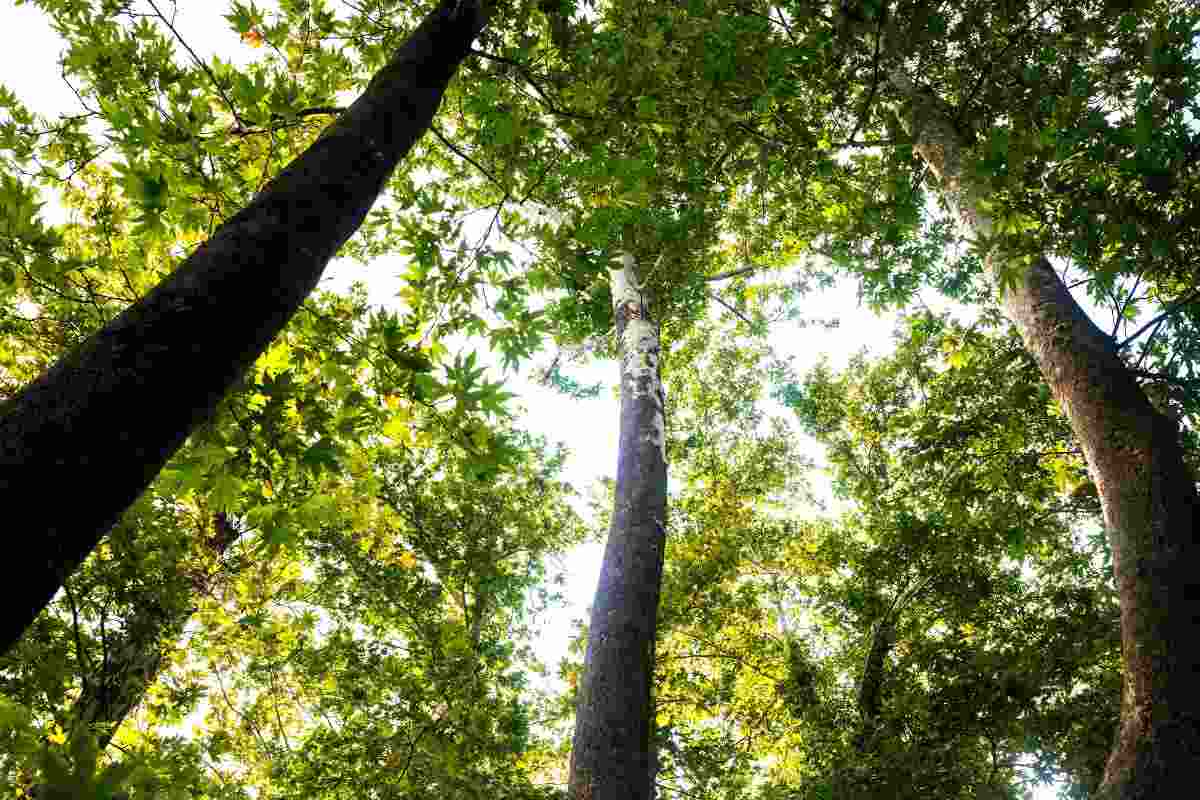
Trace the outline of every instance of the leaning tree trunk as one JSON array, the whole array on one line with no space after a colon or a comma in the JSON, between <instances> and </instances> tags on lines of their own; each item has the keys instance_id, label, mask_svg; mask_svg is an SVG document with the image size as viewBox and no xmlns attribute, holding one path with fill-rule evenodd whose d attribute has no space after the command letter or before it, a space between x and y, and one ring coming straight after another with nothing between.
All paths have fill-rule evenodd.
<instances>
[{"instance_id":1,"label":"leaning tree trunk","mask_svg":"<svg viewBox=\"0 0 1200 800\"><path fill-rule=\"evenodd\" d=\"M327 263L359 226L399 161L429 126L446 86L490 15L491 0L443 0L374 77L363 95L308 148L160 284L0 408L0 501L11 519L27 519L11 565L23 580L7 582L0 592L0 653L8 649L122 513L146 487L191 432L212 415L219 401L285 325L316 285ZM45 487L69 487L70 502L42 503Z\"/></svg>"},{"instance_id":2,"label":"leaning tree trunk","mask_svg":"<svg viewBox=\"0 0 1200 800\"><path fill-rule=\"evenodd\" d=\"M141 702L150 686L157 678L167 649L178 640L194 610L191 604L168 607L152 601L139 604L115 641L108 644L97 675L84 676L82 691L72 707L70 718L75 727L85 727L92 732L101 751L106 747L121 724ZM214 534L203 543L209 557L219 560L242 533L223 512L214 515ZM203 571L194 575L180 577L190 582L191 596L198 597L210 590L210 576Z\"/></svg>"},{"instance_id":3,"label":"leaning tree trunk","mask_svg":"<svg viewBox=\"0 0 1200 800\"><path fill-rule=\"evenodd\" d=\"M1177 423L1155 409L1118 352L1115 342L1089 319L1046 258L1038 258L1026 271L1018 285L1003 292L1002 302L1071 423L1099 492L1120 600L1124 683L1122 719L1098 795L1109 800L1192 797L1195 789L1189 776L1200 769L1200 694L1195 687L1200 671L1200 536L1195 478L1185 463ZM898 72L891 80L914 104L915 149L941 181L945 198L967 236L989 236L993 220L978 206L985 193L963 169L963 144L943 106ZM990 255L986 267L994 276L1001 265Z\"/></svg>"},{"instance_id":4,"label":"leaning tree trunk","mask_svg":"<svg viewBox=\"0 0 1200 800\"><path fill-rule=\"evenodd\" d=\"M882 704L882 694L884 674L888 656L895 644L895 621L889 617L883 617L877 621L872 630L871 641L864 663L856 699L856 703L862 727L856 741L859 750L864 752L869 749L878 728Z\"/></svg>"},{"instance_id":5,"label":"leaning tree trunk","mask_svg":"<svg viewBox=\"0 0 1200 800\"><path fill-rule=\"evenodd\" d=\"M620 355L621 393L618 463L613 516L591 616L584 671L578 686L577 715L570 766L569 793L572 800L650 800L654 795L654 769L652 688L657 614L664 556L667 469L665 455L664 397L660 374L660 329L638 287L633 255L624 253L619 267L611 270L614 313Z\"/></svg>"},{"instance_id":6,"label":"leaning tree trunk","mask_svg":"<svg viewBox=\"0 0 1200 800\"><path fill-rule=\"evenodd\" d=\"M856 697L859 725L851 740L853 751L849 760L835 771L833 778L834 797L853 798L863 796L862 787L870 784L877 769L878 749L881 736L886 735L880 724L882 708L882 693L888 656L895 644L895 622L889 617L882 617L872 627L869 647L864 660Z\"/></svg>"}]
</instances>

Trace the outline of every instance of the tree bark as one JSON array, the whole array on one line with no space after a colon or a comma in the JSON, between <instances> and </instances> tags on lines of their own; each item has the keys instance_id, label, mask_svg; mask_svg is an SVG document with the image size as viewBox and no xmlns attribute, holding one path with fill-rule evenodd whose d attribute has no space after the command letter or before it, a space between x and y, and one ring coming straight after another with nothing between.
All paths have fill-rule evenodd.
<instances>
[{"instance_id":1,"label":"tree bark","mask_svg":"<svg viewBox=\"0 0 1200 800\"><path fill-rule=\"evenodd\" d=\"M584 670L578 689L577 713L570 767L569 793L572 800L650 800L654 795L654 759L652 693L657 612L663 568L667 482L665 451L664 396L660 373L660 328L638 287L633 255L624 253L619 267L611 270L614 314L620 354L621 388L618 465L613 515L591 616Z\"/></svg>"},{"instance_id":2,"label":"tree bark","mask_svg":"<svg viewBox=\"0 0 1200 800\"><path fill-rule=\"evenodd\" d=\"M84 677L82 692L73 705L70 718L76 726L87 727L95 736L100 752L106 747L121 724L141 702L150 686L157 678L167 648L178 640L194 610L194 606L165 607L155 601L139 605L116 640L108 645L98 675ZM206 539L204 546L213 558L220 559L242 533L223 512L214 515L214 535ZM207 573L189 577L193 597L206 593L211 585Z\"/></svg>"},{"instance_id":3,"label":"tree bark","mask_svg":"<svg viewBox=\"0 0 1200 800\"><path fill-rule=\"evenodd\" d=\"M210 418L220 400L273 339L315 287L327 263L359 226L396 166L429 125L449 81L490 15L490 0L443 0L373 78L364 94L308 148L160 284L0 408L0 501L11 519L37 520L36 527L27 521L14 565L24 580L7 582L0 592L0 651L7 650L197 425ZM70 502L42 502L47 486L71 492Z\"/></svg>"},{"instance_id":4,"label":"tree bark","mask_svg":"<svg viewBox=\"0 0 1200 800\"><path fill-rule=\"evenodd\" d=\"M887 659L895 642L895 624L892 619L885 617L878 620L872 630L871 644L865 659L856 700L857 706L863 726L862 733L864 742L875 732L882 706L882 693L884 673Z\"/></svg>"},{"instance_id":5,"label":"tree bark","mask_svg":"<svg viewBox=\"0 0 1200 800\"><path fill-rule=\"evenodd\" d=\"M1106 800L1192 797L1189 776L1200 769L1200 695L1195 684L1200 672L1200 537L1196 481L1185 462L1177 423L1155 409L1109 337L1089 319L1046 258L1038 258L1026 269L1020 284L1004 292L1002 302L1071 423L1099 493L1120 599L1124 684L1122 720L1098 795ZM993 220L978 206L986 191L974 184L963 168L964 143L936 98L916 88L905 74L896 73L891 82L914 103L915 149L942 182L943 192L962 230L970 237L990 235ZM986 268L995 276L1001 264L989 254Z\"/></svg>"}]
</instances>

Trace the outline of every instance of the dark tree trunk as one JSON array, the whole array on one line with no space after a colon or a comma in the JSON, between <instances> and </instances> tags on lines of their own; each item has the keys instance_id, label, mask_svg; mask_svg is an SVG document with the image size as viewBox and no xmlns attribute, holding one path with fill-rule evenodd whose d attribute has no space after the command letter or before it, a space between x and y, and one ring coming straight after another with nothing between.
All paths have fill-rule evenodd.
<instances>
[{"instance_id":1,"label":"dark tree trunk","mask_svg":"<svg viewBox=\"0 0 1200 800\"><path fill-rule=\"evenodd\" d=\"M1189 777L1200 770L1200 694L1196 685L1200 670L1200 516L1195 477L1185 463L1178 424L1155 409L1119 354L1114 341L1095 326L1073 298L1051 264L1043 257L1028 267L1020 283L1003 294L1002 303L1070 421L1099 493L1120 601L1124 685L1122 720L1098 796L1110 800L1145 800L1195 796ZM990 234L993 221L977 205L984 195L963 170L963 145L948 116L933 97L915 90L904 75L895 75L892 82L915 102L916 149L942 181L944 194L967 235ZM995 275L999 265L989 257L988 268Z\"/></svg>"},{"instance_id":2,"label":"dark tree trunk","mask_svg":"<svg viewBox=\"0 0 1200 800\"><path fill-rule=\"evenodd\" d=\"M143 491L189 434L212 415L219 401L273 339L315 287L327 263L359 226L396 166L429 125L449 81L487 20L486 0L443 0L372 80L364 94L306 150L160 284L0 408L0 500L10 519L28 522L10 527L12 565L23 580L7 582L0 592L0 652L7 650L129 505ZM46 486L70 491L70 502L44 503Z\"/></svg>"},{"instance_id":3,"label":"dark tree trunk","mask_svg":"<svg viewBox=\"0 0 1200 800\"><path fill-rule=\"evenodd\" d=\"M870 644L864 662L857 691L856 704L859 715L859 727L852 740L855 755L834 774L834 795L847 800L870 795L861 788L870 783L878 764L880 739L888 734L880 726L885 671L888 657L895 644L895 622L889 617L882 617L872 628Z\"/></svg>"},{"instance_id":4,"label":"dark tree trunk","mask_svg":"<svg viewBox=\"0 0 1200 800\"><path fill-rule=\"evenodd\" d=\"M857 696L857 705L863 727L861 735L864 742L870 739L876 728L882 705L882 693L884 672L888 656L895 642L895 624L890 618L881 618L873 628L870 648L865 659Z\"/></svg>"},{"instance_id":5,"label":"dark tree trunk","mask_svg":"<svg viewBox=\"0 0 1200 800\"><path fill-rule=\"evenodd\" d=\"M100 751L106 747L121 724L137 707L158 675L166 651L178 640L194 610L194 606L164 607L155 601L139 605L115 641L109 643L97 675L85 676L81 693L73 705L70 719L75 725L87 727L96 737ZM214 515L214 534L203 544L213 558L220 559L241 534L223 512ZM209 575L180 576L191 583L190 589L196 598L210 589Z\"/></svg>"},{"instance_id":6,"label":"dark tree trunk","mask_svg":"<svg viewBox=\"0 0 1200 800\"><path fill-rule=\"evenodd\" d=\"M621 394L618 466L613 516L591 617L584 673L579 683L576 722L570 768L569 792L573 800L650 800L654 795L653 703L654 649L664 554L667 470L665 458L664 399L659 369L660 349L658 321L654 320L637 285L633 257L625 254L620 268L612 270L614 310L621 363Z\"/></svg>"}]
</instances>

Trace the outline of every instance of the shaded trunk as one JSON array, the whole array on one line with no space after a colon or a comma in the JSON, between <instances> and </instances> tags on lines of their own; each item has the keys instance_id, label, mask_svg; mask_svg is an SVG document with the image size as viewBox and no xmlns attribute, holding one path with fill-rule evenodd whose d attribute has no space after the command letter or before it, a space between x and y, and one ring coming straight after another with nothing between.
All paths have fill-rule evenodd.
<instances>
[{"instance_id":1,"label":"shaded trunk","mask_svg":"<svg viewBox=\"0 0 1200 800\"><path fill-rule=\"evenodd\" d=\"M858 740L860 749L866 748L871 741L876 730L882 705L882 693L884 670L888 656L895 642L895 624L887 617L878 621L873 629L871 644L865 659L856 700L862 726Z\"/></svg>"},{"instance_id":2,"label":"shaded trunk","mask_svg":"<svg viewBox=\"0 0 1200 800\"><path fill-rule=\"evenodd\" d=\"M167 608L156 602L147 602L139 606L114 642L108 643L98 675L86 676L80 696L73 705L70 718L75 725L88 727L96 738L100 751L106 747L121 724L137 707L157 677L167 650L178 640L195 608L189 605ZM220 559L241 534L223 512L214 515L215 535L207 539L205 546L213 558ZM206 573L190 577L194 597L208 592L211 579Z\"/></svg>"},{"instance_id":3,"label":"shaded trunk","mask_svg":"<svg viewBox=\"0 0 1200 800\"><path fill-rule=\"evenodd\" d=\"M663 568L667 478L665 454L664 399L659 366L660 355L659 324L652 316L638 287L633 256L625 253L611 274L615 322L620 354L621 390L618 465L613 516L591 616L584 670L578 689L577 713L570 768L569 793L573 800L649 800L653 797L656 762L654 755L652 690L657 612Z\"/></svg>"},{"instance_id":4,"label":"shaded trunk","mask_svg":"<svg viewBox=\"0 0 1200 800\"><path fill-rule=\"evenodd\" d=\"M1098 796L1123 800L1193 796L1186 777L1200 768L1200 694L1194 685L1200 672L1200 536L1195 478L1185 463L1177 423L1155 409L1118 352L1114 341L1091 322L1045 257L1029 265L1018 285L1004 292L1002 302L1072 426L1098 490L1120 598L1124 686L1122 720ZM913 101L916 150L939 177L951 209L967 236L990 235L993 221L977 205L984 195L963 170L963 144L942 105L899 73L891 81ZM1000 264L990 255L986 266L994 276Z\"/></svg>"},{"instance_id":5,"label":"shaded trunk","mask_svg":"<svg viewBox=\"0 0 1200 800\"><path fill-rule=\"evenodd\" d=\"M273 339L315 287L327 263L359 226L395 167L430 124L446 86L487 19L486 0L443 0L372 80L364 94L308 148L160 284L0 408L0 500L12 519L38 520L36 529L27 528L14 566L23 578L0 589L0 651L7 650L127 507L143 491L186 437L212 414L219 401ZM46 486L71 486L71 503L34 503Z\"/></svg>"},{"instance_id":6,"label":"shaded trunk","mask_svg":"<svg viewBox=\"0 0 1200 800\"><path fill-rule=\"evenodd\" d=\"M888 657L895 643L895 623L886 617L876 622L872 630L870 645L864 661L857 692L856 705L859 715L859 727L852 740L855 755L834 774L835 796L849 799L871 795L863 792L863 787L871 784L877 767L879 740L885 733L881 728L879 719L882 708L882 693L884 673Z\"/></svg>"}]
</instances>

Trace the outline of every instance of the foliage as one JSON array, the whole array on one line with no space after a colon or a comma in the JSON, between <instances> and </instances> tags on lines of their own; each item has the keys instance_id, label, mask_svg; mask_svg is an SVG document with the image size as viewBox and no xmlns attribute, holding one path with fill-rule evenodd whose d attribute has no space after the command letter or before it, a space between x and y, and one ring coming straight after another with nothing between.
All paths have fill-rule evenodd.
<instances>
[{"instance_id":1,"label":"foliage","mask_svg":"<svg viewBox=\"0 0 1200 800\"><path fill-rule=\"evenodd\" d=\"M316 295L0 667L0 790L71 786L98 796L191 792L192 796L552 796L566 746L553 726L571 707L570 691L552 693L530 647L555 596L551 558L584 535L559 475L564 455L513 427L509 392L486 369L525 370L547 342L611 356L608 259L618 246L636 249L665 328L669 453L675 478L655 690L661 791L694 797L1015 796L1035 779L1064 773L1080 798L1096 785L1118 709L1117 630L1106 539L1095 532L1096 492L1031 360L988 309L981 250L964 248L929 195L906 125L909 101L887 77L902 68L953 110L998 222L989 246L1013 262L1045 252L1076 273L1160 406L1184 421L1191 459L1197 457L1196 166L1196 9L1174 2L985 3L506 2L448 93L438 120L343 254L378 269L386 256L404 258L397 302L372 309L363 289ZM37 1L64 40L63 71L82 102L77 112L45 120L0 86L0 393L9 395L148 289L313 139L429 5L375 0L345 10L317 0L231 4L226 19L238 52L202 61L168 14L143 15L128 2ZM892 357L797 375L762 343L773 321L806 312L811 291L849 273L872 308L909 307L927 287L982 308L973 326L909 310ZM184 632L163 632L163 671L112 747L95 756L72 723L72 700L108 663L107 648L148 607L195 613ZM892 624L878 718L865 721L857 699L877 629ZM808 437L820 444L837 497L832 513L819 513L808 492ZM219 513L247 534L220 559L203 546ZM554 364L545 379L577 399L591 395ZM67 220L49 224L42 198L60 198Z\"/></svg>"},{"instance_id":2,"label":"foliage","mask_svg":"<svg viewBox=\"0 0 1200 800\"><path fill-rule=\"evenodd\" d=\"M696 477L677 500L662 617L658 703L664 768L659 783L705 797L844 796L1005 796L1039 779L1066 774L1082 792L1096 786L1105 761L1117 710L1119 672L1116 607L1103 538L1083 535L1097 511L1093 492L1059 478L1080 474L1066 423L1047 401L1037 370L1012 334L924 315L905 321L895 355L872 363L860 358L839 374L822 366L782 392L806 429L824 444L843 513L831 519L803 511L802 495L760 472L769 464L754 434L718 439L674 451ZM891 625L895 638L882 658L880 715L866 718L860 700L866 659L879 624ZM748 429L762 431L762 410L750 390L745 403L718 407ZM731 379L730 391L741 399L743 390L719 346L707 353L721 368L697 358L699 372ZM675 402L703 409L712 398L709 388ZM743 350L746 368L762 363Z\"/></svg>"}]
</instances>

